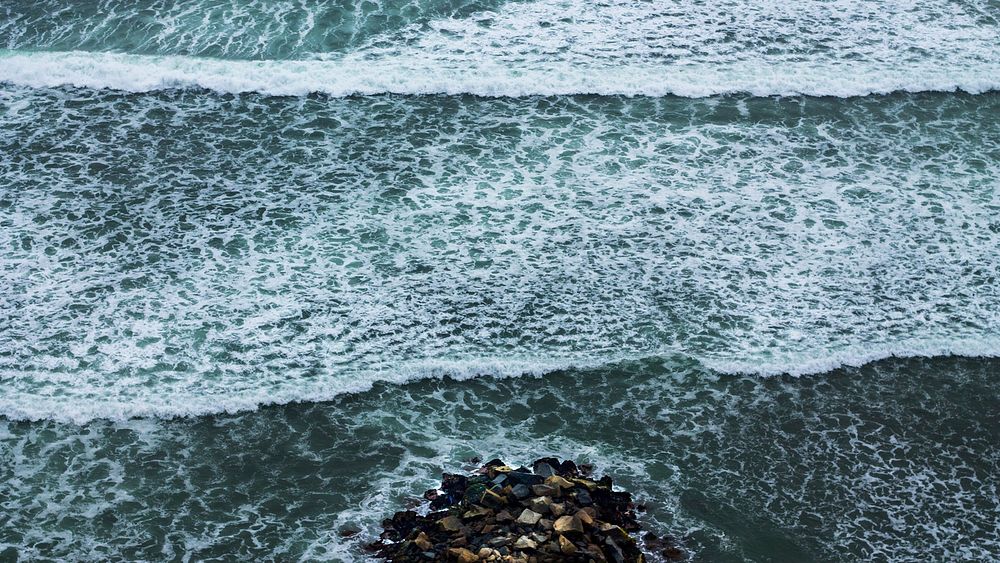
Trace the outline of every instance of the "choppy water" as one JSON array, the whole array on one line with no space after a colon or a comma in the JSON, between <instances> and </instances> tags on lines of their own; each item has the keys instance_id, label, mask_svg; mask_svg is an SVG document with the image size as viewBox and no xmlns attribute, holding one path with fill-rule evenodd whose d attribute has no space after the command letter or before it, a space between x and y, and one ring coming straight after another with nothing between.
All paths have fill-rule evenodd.
<instances>
[{"instance_id":1,"label":"choppy water","mask_svg":"<svg viewBox=\"0 0 1000 563\"><path fill-rule=\"evenodd\" d=\"M473 454L524 460L547 453L594 461L654 504L647 523L658 531L685 534L700 560L1000 560L998 357L1000 346L1000 5L996 1L584 2L45 1L0 3L0 416L0 558L202 560L206 558L353 559L359 554L336 529L359 525L368 535L383 515Z\"/></svg>"}]
</instances>

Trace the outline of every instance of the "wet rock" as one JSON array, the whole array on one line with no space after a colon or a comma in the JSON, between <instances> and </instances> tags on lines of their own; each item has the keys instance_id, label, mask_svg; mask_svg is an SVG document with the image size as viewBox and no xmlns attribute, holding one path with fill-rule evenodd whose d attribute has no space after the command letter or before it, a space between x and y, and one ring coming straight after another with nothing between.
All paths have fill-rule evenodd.
<instances>
[{"instance_id":1,"label":"wet rock","mask_svg":"<svg viewBox=\"0 0 1000 563\"><path fill-rule=\"evenodd\" d=\"M522 484L528 487L533 485L540 484L544 482L545 477L537 474L530 473L519 471L512 471L506 475L510 482L516 485L518 484Z\"/></svg>"},{"instance_id":2,"label":"wet rock","mask_svg":"<svg viewBox=\"0 0 1000 563\"><path fill-rule=\"evenodd\" d=\"M532 463L532 469L534 473L543 477L548 477L556 474L556 469L560 464L559 460L555 458L541 458Z\"/></svg>"}]
</instances>

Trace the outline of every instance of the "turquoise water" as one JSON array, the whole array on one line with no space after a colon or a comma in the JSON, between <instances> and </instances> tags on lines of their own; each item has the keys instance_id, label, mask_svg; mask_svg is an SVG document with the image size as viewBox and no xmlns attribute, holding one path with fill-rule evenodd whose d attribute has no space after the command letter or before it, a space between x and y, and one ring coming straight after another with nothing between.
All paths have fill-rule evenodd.
<instances>
[{"instance_id":1,"label":"turquoise water","mask_svg":"<svg viewBox=\"0 0 1000 563\"><path fill-rule=\"evenodd\" d=\"M1000 560L998 369L1000 314L1000 5L993 1L707 2L502 2L54 1L0 4L0 460L0 559L53 560L356 559L384 516L474 455L524 462L546 453L594 463L651 503L644 523L654 531L684 536L698 561Z\"/></svg>"}]
</instances>

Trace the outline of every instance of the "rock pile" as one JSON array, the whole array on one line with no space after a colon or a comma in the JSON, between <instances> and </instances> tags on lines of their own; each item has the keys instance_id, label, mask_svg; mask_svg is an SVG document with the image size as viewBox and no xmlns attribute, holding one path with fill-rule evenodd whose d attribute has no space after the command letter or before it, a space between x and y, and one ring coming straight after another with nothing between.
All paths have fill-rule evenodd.
<instances>
[{"instance_id":1,"label":"rock pile","mask_svg":"<svg viewBox=\"0 0 1000 563\"><path fill-rule=\"evenodd\" d=\"M488 462L471 476L444 473L441 488L427 491L423 496L430 504L430 511L425 517L411 510L399 512L384 521L381 539L367 546L377 557L394 562L455 561L466 563L485 561L536 563L547 561L595 561L621 563L644 562L646 558L632 534L640 530L634 507L630 493L613 491L611 478L606 476L596 481L589 478L591 467L553 458L543 458L534 462L531 467L510 468L497 458ZM682 559L686 556L673 541L646 534L643 538L646 547L667 559Z\"/></svg>"}]
</instances>

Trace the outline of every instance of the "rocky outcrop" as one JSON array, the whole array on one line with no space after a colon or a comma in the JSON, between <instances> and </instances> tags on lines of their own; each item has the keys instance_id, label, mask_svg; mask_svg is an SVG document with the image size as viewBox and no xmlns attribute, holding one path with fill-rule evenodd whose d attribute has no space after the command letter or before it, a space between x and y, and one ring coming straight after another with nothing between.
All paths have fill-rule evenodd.
<instances>
[{"instance_id":1,"label":"rocky outcrop","mask_svg":"<svg viewBox=\"0 0 1000 563\"><path fill-rule=\"evenodd\" d=\"M427 491L423 497L430 503L430 512L424 516L412 511L403 511L384 521L382 538L367 547L376 557L395 562L455 561L467 563L486 561L534 563L546 561L595 561L621 563L636 563L648 560L635 536L641 530L635 514L636 508L629 493L613 490L611 477L605 476L597 480L590 478L591 467L553 458L541 458L530 467L512 468L497 459L488 462L471 475L444 474L441 488ZM648 532L640 543L653 552L656 559L681 560L686 555L672 539L661 539Z\"/></svg>"}]
</instances>

